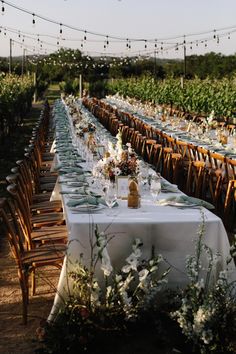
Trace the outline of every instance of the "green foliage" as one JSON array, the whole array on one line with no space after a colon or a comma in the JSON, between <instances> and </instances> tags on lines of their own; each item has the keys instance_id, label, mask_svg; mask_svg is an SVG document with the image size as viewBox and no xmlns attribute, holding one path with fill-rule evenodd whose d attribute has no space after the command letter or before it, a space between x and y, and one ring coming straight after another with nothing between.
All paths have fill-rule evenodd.
<instances>
[{"instance_id":1,"label":"green foliage","mask_svg":"<svg viewBox=\"0 0 236 354\"><path fill-rule=\"evenodd\" d=\"M106 80L98 80L100 81L90 82L89 85L89 91L91 96L94 96L100 98L105 97L107 94L108 93L107 82Z\"/></svg>"},{"instance_id":2,"label":"green foliage","mask_svg":"<svg viewBox=\"0 0 236 354\"><path fill-rule=\"evenodd\" d=\"M220 80L213 80L209 78L202 80L198 78L190 80L185 80L183 89L180 80L172 77L162 81L160 80L156 81L150 76L145 76L140 78L134 78L115 80L110 81L108 86L110 94L118 93L124 96L134 97L142 101L151 101L160 104L174 105L177 108L187 112L193 112L199 114L209 114L213 109L217 115L227 117L232 116L236 109L236 83L234 79L229 79L225 78Z\"/></svg>"},{"instance_id":3,"label":"green foliage","mask_svg":"<svg viewBox=\"0 0 236 354\"><path fill-rule=\"evenodd\" d=\"M6 135L18 125L18 124L22 122L24 115L28 112L31 107L32 98L34 90L33 84L31 78L27 76L21 77L14 75L4 75L3 73L0 77L0 129L1 135L0 137Z\"/></svg>"}]
</instances>

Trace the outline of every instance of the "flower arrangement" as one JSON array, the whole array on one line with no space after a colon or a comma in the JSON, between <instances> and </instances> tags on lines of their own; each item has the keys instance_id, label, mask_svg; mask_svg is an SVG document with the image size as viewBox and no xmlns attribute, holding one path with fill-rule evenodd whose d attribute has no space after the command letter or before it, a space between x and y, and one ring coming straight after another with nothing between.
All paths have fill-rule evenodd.
<instances>
[{"instance_id":1,"label":"flower arrangement","mask_svg":"<svg viewBox=\"0 0 236 354\"><path fill-rule=\"evenodd\" d=\"M68 274L73 283L73 293L57 317L54 323L46 325L45 330L39 329L37 331L38 335L45 344L50 353L62 353L67 352L71 353L84 352L90 353L99 352L97 345L104 347L104 340L108 344L109 336L119 336L119 340L132 332L132 327L142 316L145 311L150 310L152 304L158 296L159 292L167 282L166 277L169 271L169 267L164 271L160 273L159 266L163 261L162 255L153 255L151 259L147 260L142 260L142 241L136 238L132 245L132 252L126 259L125 265L118 271L114 270L108 251L108 244L113 237L99 231L96 225L94 232L95 237L94 242L91 246L91 263L89 267L83 265L82 257L75 270ZM95 276L97 267L99 263L104 278L99 282Z\"/></svg>"},{"instance_id":2,"label":"flower arrangement","mask_svg":"<svg viewBox=\"0 0 236 354\"><path fill-rule=\"evenodd\" d=\"M53 323L46 323L37 329L37 336L43 346L36 353L41 354L49 353L53 354L86 352L88 354L110 354L142 352L157 353L157 348L163 348L168 350L160 352L173 352L206 354L210 353L225 354L236 352L236 294L235 281L228 281L227 271L221 272L216 280L212 283L213 273L217 261L220 255L215 255L209 247L204 244L203 239L205 225L203 220L196 243L196 251L194 255L186 257L186 267L190 282L185 288L178 292L169 290L165 291L166 276L171 268L161 273L162 256L153 254L150 260L142 260L142 241L137 239L133 242L131 254L127 257L124 266L117 271L113 266L108 250L108 245L113 236L100 232L95 226L95 239L91 239L91 266L85 267L82 256L75 270L68 275L74 284L74 292ZM228 263L236 256L236 238L231 248ZM104 278L99 281L94 275L99 263ZM207 253L207 268L202 261L202 255Z\"/></svg>"},{"instance_id":3,"label":"flower arrangement","mask_svg":"<svg viewBox=\"0 0 236 354\"><path fill-rule=\"evenodd\" d=\"M236 292L235 281L228 281L227 271L221 271L216 282L211 281L213 277L212 272L216 268L216 264L220 255L214 255L209 247L204 244L202 239L203 233L202 228L196 246L196 255L187 257L186 267L190 282L184 290L179 294L180 304L179 308L174 312L171 315L177 322L186 338L192 345L192 352L205 354L210 353L224 354L229 353L235 353L236 343L235 339L236 329ZM206 269L206 275L204 278L200 275L204 269L200 256L205 252L208 259L208 265ZM228 262L232 261L232 257L236 254L235 244L231 249L231 257Z\"/></svg>"},{"instance_id":4,"label":"flower arrangement","mask_svg":"<svg viewBox=\"0 0 236 354\"><path fill-rule=\"evenodd\" d=\"M115 179L115 176L136 176L139 172L139 165L140 161L137 158L131 147L131 144L129 143L126 144L127 148L125 151L123 148L122 141L121 132L119 131L116 137L117 141L115 148L112 143L108 142L108 150L105 154L104 158L98 161L94 168L94 175L102 175L106 178L113 180Z\"/></svg>"}]
</instances>

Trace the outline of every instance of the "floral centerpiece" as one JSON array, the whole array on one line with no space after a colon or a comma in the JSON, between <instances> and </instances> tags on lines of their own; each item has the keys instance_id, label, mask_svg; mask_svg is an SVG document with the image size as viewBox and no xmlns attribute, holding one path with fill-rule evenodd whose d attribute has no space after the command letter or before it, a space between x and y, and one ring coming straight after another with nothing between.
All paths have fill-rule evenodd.
<instances>
[{"instance_id":1,"label":"floral centerpiece","mask_svg":"<svg viewBox=\"0 0 236 354\"><path fill-rule=\"evenodd\" d=\"M102 175L106 178L114 181L116 176L136 176L139 172L139 163L140 163L131 147L131 144L129 143L126 144L126 149L123 148L121 132L119 131L116 137L117 141L115 148L111 142L108 143L108 150L105 155L102 159L98 161L94 168L94 175Z\"/></svg>"},{"instance_id":2,"label":"floral centerpiece","mask_svg":"<svg viewBox=\"0 0 236 354\"><path fill-rule=\"evenodd\" d=\"M160 266L163 261L162 256L153 254L149 260L142 259L142 242L139 238L134 240L131 253L126 259L124 266L118 270L113 267L109 253L108 244L115 235L111 235L100 232L96 225L91 242L91 262L90 266L83 265L83 255L75 268L76 269L69 273L69 278L73 285L73 292L53 323L47 324L45 329L36 331L47 348L49 353L80 353L84 352L91 353L100 353L102 348L105 354L108 345L114 346L114 339L117 338L118 344L128 336L137 335L134 324L139 321L145 311L149 311L153 303L167 282L166 277L169 271L169 266L164 270L160 271ZM95 275L97 267L102 271L103 278L99 280Z\"/></svg>"},{"instance_id":3,"label":"floral centerpiece","mask_svg":"<svg viewBox=\"0 0 236 354\"><path fill-rule=\"evenodd\" d=\"M196 254L192 256L188 256L186 260L186 266L187 272L190 282L182 291L179 295L180 305L178 309L171 314L178 324L187 340L192 346L192 352L201 354L214 353L218 354L235 353L236 345L236 281L229 280L229 273L225 270L220 272L216 281L214 278L214 270L217 269L217 263L222 255L212 253L214 252L203 242L204 228L204 222L199 229L199 237L196 243ZM235 243L232 245L230 255L227 260L227 263L233 264L233 259L236 255L236 238ZM202 258L204 252L207 257L207 265L203 265ZM207 272L203 278L203 271Z\"/></svg>"}]
</instances>

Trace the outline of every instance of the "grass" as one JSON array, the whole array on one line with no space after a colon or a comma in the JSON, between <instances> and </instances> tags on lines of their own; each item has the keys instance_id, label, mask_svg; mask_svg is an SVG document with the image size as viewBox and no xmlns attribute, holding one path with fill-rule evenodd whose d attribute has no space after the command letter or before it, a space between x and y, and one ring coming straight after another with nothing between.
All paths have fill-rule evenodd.
<instances>
[{"instance_id":1,"label":"grass","mask_svg":"<svg viewBox=\"0 0 236 354\"><path fill-rule=\"evenodd\" d=\"M56 99L60 98L61 94L61 92L58 84L51 84L47 90L45 95L47 98L50 104L52 104Z\"/></svg>"}]
</instances>

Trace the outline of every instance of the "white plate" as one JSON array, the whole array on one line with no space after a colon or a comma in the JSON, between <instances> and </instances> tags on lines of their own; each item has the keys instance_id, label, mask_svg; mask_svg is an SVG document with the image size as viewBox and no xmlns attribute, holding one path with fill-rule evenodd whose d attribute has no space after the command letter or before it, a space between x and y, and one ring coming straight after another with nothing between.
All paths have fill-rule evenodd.
<instances>
[{"instance_id":1,"label":"white plate","mask_svg":"<svg viewBox=\"0 0 236 354\"><path fill-rule=\"evenodd\" d=\"M186 208L199 207L199 205L197 204L191 203L193 204L188 204L183 202L169 201L167 202L165 203L167 204L161 204L164 205L172 206L182 208Z\"/></svg>"},{"instance_id":2,"label":"white plate","mask_svg":"<svg viewBox=\"0 0 236 354\"><path fill-rule=\"evenodd\" d=\"M84 196L86 195L74 194L69 194L67 195L69 199L72 199L79 200L86 197Z\"/></svg>"},{"instance_id":3,"label":"white plate","mask_svg":"<svg viewBox=\"0 0 236 354\"><path fill-rule=\"evenodd\" d=\"M86 204L88 205L81 205L74 207L70 207L69 209L74 212L83 213L90 213L99 211L105 208L105 206L101 205L92 205Z\"/></svg>"},{"instance_id":4,"label":"white plate","mask_svg":"<svg viewBox=\"0 0 236 354\"><path fill-rule=\"evenodd\" d=\"M70 187L79 187L77 188L81 187L88 186L88 184L84 184L84 182L69 181L67 182L65 182L63 183Z\"/></svg>"}]
</instances>

